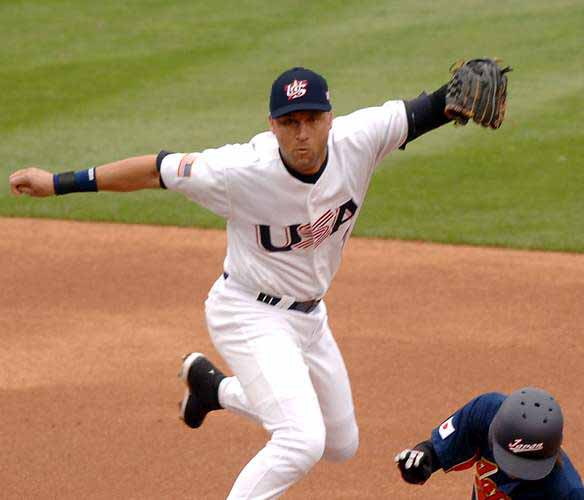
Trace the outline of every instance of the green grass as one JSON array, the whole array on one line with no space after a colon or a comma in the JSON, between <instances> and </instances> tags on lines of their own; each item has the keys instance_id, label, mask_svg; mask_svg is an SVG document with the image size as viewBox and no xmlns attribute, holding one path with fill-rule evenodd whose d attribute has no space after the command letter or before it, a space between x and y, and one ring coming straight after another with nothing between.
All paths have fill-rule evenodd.
<instances>
[{"instance_id":1,"label":"green grass","mask_svg":"<svg viewBox=\"0 0 584 500\"><path fill-rule=\"evenodd\" d=\"M386 159L375 177L356 231L357 235L580 252L584 252L584 145L582 96L584 92L584 4L578 0L513 0L505 3L482 0L420 1L242 1L206 2L126 1L78 2L66 1L0 1L0 25L3 35L0 102L0 215L220 227L223 221L177 195L160 191L125 194L74 195L42 200L10 197L6 180L11 171L33 164L55 171L75 169L163 149L192 151L227 143L244 142L266 127L269 84L279 72L293 65L310 66L328 76L337 115L394 98L411 98L423 90L432 91L448 79L448 67L456 59L487 55L499 56L516 69L510 74L508 120L496 133L473 126L458 128L446 126L411 143L405 152L395 152Z\"/></svg>"}]
</instances>

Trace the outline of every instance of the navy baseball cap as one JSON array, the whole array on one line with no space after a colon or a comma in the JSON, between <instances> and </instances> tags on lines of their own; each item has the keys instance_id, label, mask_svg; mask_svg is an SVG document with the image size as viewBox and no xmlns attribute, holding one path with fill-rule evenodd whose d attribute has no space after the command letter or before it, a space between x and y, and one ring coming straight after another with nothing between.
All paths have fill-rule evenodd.
<instances>
[{"instance_id":1,"label":"navy baseball cap","mask_svg":"<svg viewBox=\"0 0 584 500\"><path fill-rule=\"evenodd\" d=\"M284 72L273 82L271 91L270 102L270 114L272 118L277 118L289 113L296 111L308 110L331 111L331 106L327 82L322 76L308 69L300 67L295 67Z\"/></svg>"},{"instance_id":2,"label":"navy baseball cap","mask_svg":"<svg viewBox=\"0 0 584 500\"><path fill-rule=\"evenodd\" d=\"M541 389L527 387L514 392L506 398L497 412L489 428L489 438L496 463L507 475L526 480L535 480L542 479L550 473L555 465L560 452L563 435L563 415L560 407L552 395Z\"/></svg>"}]
</instances>

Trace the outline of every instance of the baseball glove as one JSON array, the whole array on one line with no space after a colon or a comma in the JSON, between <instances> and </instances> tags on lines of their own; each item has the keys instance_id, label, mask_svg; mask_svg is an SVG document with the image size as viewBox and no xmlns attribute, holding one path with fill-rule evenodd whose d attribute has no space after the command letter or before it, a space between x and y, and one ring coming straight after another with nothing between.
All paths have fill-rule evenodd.
<instances>
[{"instance_id":1,"label":"baseball glove","mask_svg":"<svg viewBox=\"0 0 584 500\"><path fill-rule=\"evenodd\" d=\"M448 84L446 98L445 114L459 125L465 125L471 119L482 126L496 129L500 127L505 117L506 106L507 78L505 74L512 70L510 67L501 68L495 59L473 59L466 62L462 61L454 64L451 68L452 77Z\"/></svg>"}]
</instances>

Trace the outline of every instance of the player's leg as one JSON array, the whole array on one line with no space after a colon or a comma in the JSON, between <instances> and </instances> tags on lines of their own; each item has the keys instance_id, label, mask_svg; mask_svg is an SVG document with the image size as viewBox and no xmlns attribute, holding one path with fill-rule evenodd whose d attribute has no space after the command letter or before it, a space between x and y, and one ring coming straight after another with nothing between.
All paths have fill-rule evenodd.
<instances>
[{"instance_id":1,"label":"player's leg","mask_svg":"<svg viewBox=\"0 0 584 500\"><path fill-rule=\"evenodd\" d=\"M307 473L322 456L325 445L325 426L317 397L303 356L299 339L295 331L286 320L282 320L282 312L260 303L214 300L207 302L207 321L212 341L237 378L223 381L220 393L220 403L230 409L228 384L235 388L233 394L242 390L246 398L240 398L241 410L261 422L271 436L269 442L243 469L237 479L228 498L233 499L263 499L276 498Z\"/></svg>"},{"instance_id":2,"label":"player's leg","mask_svg":"<svg viewBox=\"0 0 584 500\"><path fill-rule=\"evenodd\" d=\"M350 459L356 453L359 443L359 433L356 421L352 394L347 370L341 353L331 331L325 316L322 326L320 338L305 350L305 358L309 368L312 381L318 396L326 428L326 443L323 457L327 460L339 462Z\"/></svg>"},{"instance_id":3,"label":"player's leg","mask_svg":"<svg viewBox=\"0 0 584 500\"><path fill-rule=\"evenodd\" d=\"M218 399L221 406L225 409L231 412L248 418L257 423L261 424L261 418L250 404L238 378L235 375L224 379L219 386L218 395Z\"/></svg>"},{"instance_id":4,"label":"player's leg","mask_svg":"<svg viewBox=\"0 0 584 500\"><path fill-rule=\"evenodd\" d=\"M349 459L356 453L359 442L359 433L355 415L351 387L346 367L341 353L329 327L325 308L324 313L320 315L320 326L316 335L317 340L304 349L304 358L309 367L310 376L318 397L326 427L326 443L324 458L331 461L343 461ZM227 377L221 384L219 392L219 399L221 406L233 412L247 417L254 421L261 423L261 418L250 403L242 386L237 377Z\"/></svg>"},{"instance_id":5,"label":"player's leg","mask_svg":"<svg viewBox=\"0 0 584 500\"><path fill-rule=\"evenodd\" d=\"M311 382L307 367L297 344L290 338L285 330L276 329L265 333L259 332L246 353L241 353L241 347L231 343L224 344L221 340L216 341L216 347L230 365L246 395L248 407L253 408L254 417L260 420L267 431L271 434L271 438L266 445L244 468L238 477L228 499L275 498L307 473L322 456L325 445L325 428L317 397ZM240 351L235 355L234 350Z\"/></svg>"},{"instance_id":6,"label":"player's leg","mask_svg":"<svg viewBox=\"0 0 584 500\"><path fill-rule=\"evenodd\" d=\"M357 450L359 442L359 434L355 416L352 394L349 379L342 355L326 321L320 339L309 347L304 354L305 359L309 367L310 375L319 400L326 428L326 446L323 458L332 461L343 461L351 458ZM219 391L219 401L222 407L257 422L261 423L261 419L249 401L237 377L228 377L222 381Z\"/></svg>"}]
</instances>

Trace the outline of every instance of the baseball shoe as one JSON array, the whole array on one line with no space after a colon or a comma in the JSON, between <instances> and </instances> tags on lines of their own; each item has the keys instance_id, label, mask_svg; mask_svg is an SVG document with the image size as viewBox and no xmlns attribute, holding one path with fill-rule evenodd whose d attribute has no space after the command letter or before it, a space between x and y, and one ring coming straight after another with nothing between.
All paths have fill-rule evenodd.
<instances>
[{"instance_id":1,"label":"baseball shoe","mask_svg":"<svg viewBox=\"0 0 584 500\"><path fill-rule=\"evenodd\" d=\"M190 353L184 357L179 376L185 383L188 386L183 399L179 405L180 409L180 417L189 427L194 428L200 427L207 414L211 411L222 409L218 399L219 384L226 376L201 353Z\"/></svg>"}]
</instances>

